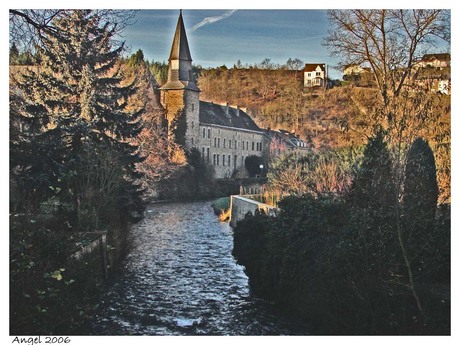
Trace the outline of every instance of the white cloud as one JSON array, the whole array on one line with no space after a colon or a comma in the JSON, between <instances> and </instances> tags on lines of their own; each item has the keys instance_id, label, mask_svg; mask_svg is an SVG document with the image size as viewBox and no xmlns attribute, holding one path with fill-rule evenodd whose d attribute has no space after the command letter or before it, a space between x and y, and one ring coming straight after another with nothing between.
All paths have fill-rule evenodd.
<instances>
[{"instance_id":1,"label":"white cloud","mask_svg":"<svg viewBox=\"0 0 460 345\"><path fill-rule=\"evenodd\" d=\"M221 20L226 18L230 16L235 12L238 10L230 10L219 16L206 17L200 22L192 27L191 31L193 32L199 28L205 25L214 23Z\"/></svg>"}]
</instances>

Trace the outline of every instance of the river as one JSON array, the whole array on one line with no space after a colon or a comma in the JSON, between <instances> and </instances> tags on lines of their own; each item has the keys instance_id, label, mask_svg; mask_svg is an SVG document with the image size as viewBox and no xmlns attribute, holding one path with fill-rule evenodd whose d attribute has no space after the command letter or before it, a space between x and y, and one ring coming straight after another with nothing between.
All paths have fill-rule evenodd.
<instances>
[{"instance_id":1,"label":"river","mask_svg":"<svg viewBox=\"0 0 460 345\"><path fill-rule=\"evenodd\" d=\"M304 324L292 316L280 313L274 305L251 294L243 266L238 265L232 255L233 241L232 230L228 223L220 223L212 211L211 202L190 202L186 203L154 204L147 208L145 219L133 228L133 249L127 258L120 274L112 277L108 288L102 297L100 306L92 322L92 333L100 335L296 335L309 334Z\"/></svg>"}]
</instances>

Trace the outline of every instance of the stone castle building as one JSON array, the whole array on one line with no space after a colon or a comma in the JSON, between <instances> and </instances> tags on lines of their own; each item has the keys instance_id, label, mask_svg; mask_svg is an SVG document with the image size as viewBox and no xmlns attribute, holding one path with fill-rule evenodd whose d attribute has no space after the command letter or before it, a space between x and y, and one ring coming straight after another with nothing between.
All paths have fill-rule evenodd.
<instances>
[{"instance_id":1,"label":"stone castle building","mask_svg":"<svg viewBox=\"0 0 460 345\"><path fill-rule=\"evenodd\" d=\"M160 101L165 110L170 135L188 150L195 148L199 151L207 163L214 166L216 178L223 178L230 177L237 171L244 167L245 158L251 155L262 156L268 139L263 132L254 122L247 113L238 107L232 107L227 104L222 105L209 102L200 101L199 97L200 91L193 78L192 69L192 60L182 16L182 12L180 12L169 58L168 80L160 89Z\"/></svg>"}]
</instances>

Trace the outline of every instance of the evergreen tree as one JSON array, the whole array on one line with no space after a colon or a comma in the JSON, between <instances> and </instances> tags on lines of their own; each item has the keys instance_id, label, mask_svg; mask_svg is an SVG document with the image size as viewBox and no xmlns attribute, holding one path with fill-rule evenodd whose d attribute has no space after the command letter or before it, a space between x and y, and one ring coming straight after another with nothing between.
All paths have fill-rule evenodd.
<instances>
[{"instance_id":1,"label":"evergreen tree","mask_svg":"<svg viewBox=\"0 0 460 345\"><path fill-rule=\"evenodd\" d=\"M10 48L9 55L9 64L12 65L16 65L18 62L19 55L19 51L14 42L13 42Z\"/></svg>"},{"instance_id":2,"label":"evergreen tree","mask_svg":"<svg viewBox=\"0 0 460 345\"><path fill-rule=\"evenodd\" d=\"M374 209L391 207L396 199L395 190L392 173L392 163L389 151L384 140L384 135L382 131L378 131L375 136L370 139L364 151L363 158L356 177L353 182L351 191L352 201L353 205L363 208L374 208Z\"/></svg>"},{"instance_id":3,"label":"evergreen tree","mask_svg":"<svg viewBox=\"0 0 460 345\"><path fill-rule=\"evenodd\" d=\"M128 62L131 67L134 67L140 65L144 63L144 57L143 52L140 48L134 55L133 53L129 59L129 62Z\"/></svg>"},{"instance_id":4,"label":"evergreen tree","mask_svg":"<svg viewBox=\"0 0 460 345\"><path fill-rule=\"evenodd\" d=\"M116 181L112 181L117 190L113 212L127 220L134 212L142 210L141 193L135 180L140 176L135 169L135 163L141 160L137 152L137 148L128 141L140 132L141 126L140 119L141 111L128 111L126 99L136 91L132 84L122 86L122 76L117 62L124 47L113 40L116 28L113 23L105 22L103 17L90 10L74 10L55 20L53 24L56 30L50 31L43 37L43 46L39 48L41 63L40 68L30 70L17 81L18 90L17 94L23 105L15 101L19 121L24 124L24 131L28 138L25 142L35 160L23 163L22 169L29 167L48 177L49 188L55 192L62 202L66 201L72 203L79 223L82 205L94 203L88 196L89 191L79 189L82 185L79 179L88 172L82 170L88 158L111 152L104 164L117 166L120 170ZM43 168L37 161L55 162L51 167ZM96 192L101 189L96 178L95 185L86 187ZM50 151L43 146L50 142ZM102 164L98 158L93 164ZM47 137L48 141L41 141L41 137ZM49 155L42 156L45 150Z\"/></svg>"},{"instance_id":5,"label":"evergreen tree","mask_svg":"<svg viewBox=\"0 0 460 345\"><path fill-rule=\"evenodd\" d=\"M399 258L394 258L398 250L398 240L396 228L398 206L392 171L392 161L382 131L378 131L374 137L370 138L365 148L361 164L358 169L357 174L352 184L349 197L351 238L348 240L354 245L350 248L351 260L356 264L361 262L365 268L363 273L366 277L363 281L363 291L373 285L373 289L377 289L378 280L388 281L388 275L399 270Z\"/></svg>"},{"instance_id":6,"label":"evergreen tree","mask_svg":"<svg viewBox=\"0 0 460 345\"><path fill-rule=\"evenodd\" d=\"M417 138L413 143L408 153L405 172L404 191L402 205L402 216L403 232L407 247L408 254L411 258L415 272L422 274L426 274L426 265L432 261L428 258L434 258L436 251L434 237L436 234L435 223L438 193L438 188L436 176L436 167L433 153L428 143L423 138Z\"/></svg>"}]
</instances>

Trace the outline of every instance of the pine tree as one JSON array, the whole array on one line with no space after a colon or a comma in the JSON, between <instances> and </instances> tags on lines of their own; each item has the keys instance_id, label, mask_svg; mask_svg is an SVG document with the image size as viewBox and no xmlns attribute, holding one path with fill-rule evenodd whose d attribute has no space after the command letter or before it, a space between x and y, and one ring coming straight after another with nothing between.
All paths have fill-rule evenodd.
<instances>
[{"instance_id":1,"label":"pine tree","mask_svg":"<svg viewBox=\"0 0 460 345\"><path fill-rule=\"evenodd\" d=\"M9 64L12 65L16 65L18 62L19 55L19 51L15 43L13 42L10 48L9 55Z\"/></svg>"},{"instance_id":2,"label":"pine tree","mask_svg":"<svg viewBox=\"0 0 460 345\"><path fill-rule=\"evenodd\" d=\"M435 245L434 236L436 235L435 222L438 193L438 188L436 176L436 167L433 153L428 143L423 138L416 138L408 152L405 173L404 188L402 204L402 221L404 238L407 243L408 253L413 263L414 271L420 274L426 274L427 265L436 254L437 248L433 248Z\"/></svg>"},{"instance_id":3,"label":"pine tree","mask_svg":"<svg viewBox=\"0 0 460 345\"><path fill-rule=\"evenodd\" d=\"M377 209L390 207L396 199L395 190L392 173L392 163L389 151L384 140L384 135L382 131L378 131L375 136L371 138L366 146L360 168L356 177L353 182L351 194L353 199L352 203L356 206L363 208L372 208Z\"/></svg>"},{"instance_id":4,"label":"pine tree","mask_svg":"<svg viewBox=\"0 0 460 345\"><path fill-rule=\"evenodd\" d=\"M107 183L97 174L104 167L117 167L120 171L110 175L114 180L103 188L117 195L112 202L112 211L126 219L130 219L133 214L142 209L141 192L135 180L140 176L135 169L135 163L141 160L136 146L130 143L129 139L137 135L141 129L140 117L142 110L127 111L127 98L135 92L133 84L122 86L122 78L118 62L125 45L114 42L115 26L91 10L73 10L53 22L55 30L47 32L43 39L43 46L39 48L41 64L18 79L18 95L25 106L16 107L29 139L25 141L38 160L57 163L51 169L42 169L36 161L28 164L49 178L50 188L55 191L61 202L68 202L72 204L77 217L77 225L80 219L82 207L97 208L97 203L100 198L94 198L94 192L101 191L101 183ZM43 157L43 144L39 137L48 137L52 148L47 157ZM94 174L89 174L88 167L94 167ZM82 184L82 177L91 182ZM96 161L88 162L92 157ZM105 161L100 160L104 155Z\"/></svg>"},{"instance_id":5,"label":"pine tree","mask_svg":"<svg viewBox=\"0 0 460 345\"><path fill-rule=\"evenodd\" d=\"M365 148L361 164L351 187L349 198L350 212L350 226L353 237L352 242L356 251L354 260L366 267L365 271L368 275L368 284L375 285L375 279L387 278L388 274L398 269L398 260L394 256L398 251L398 245L396 228L397 222L397 200L392 171L392 161L384 138L384 134L380 129L369 141Z\"/></svg>"}]
</instances>

